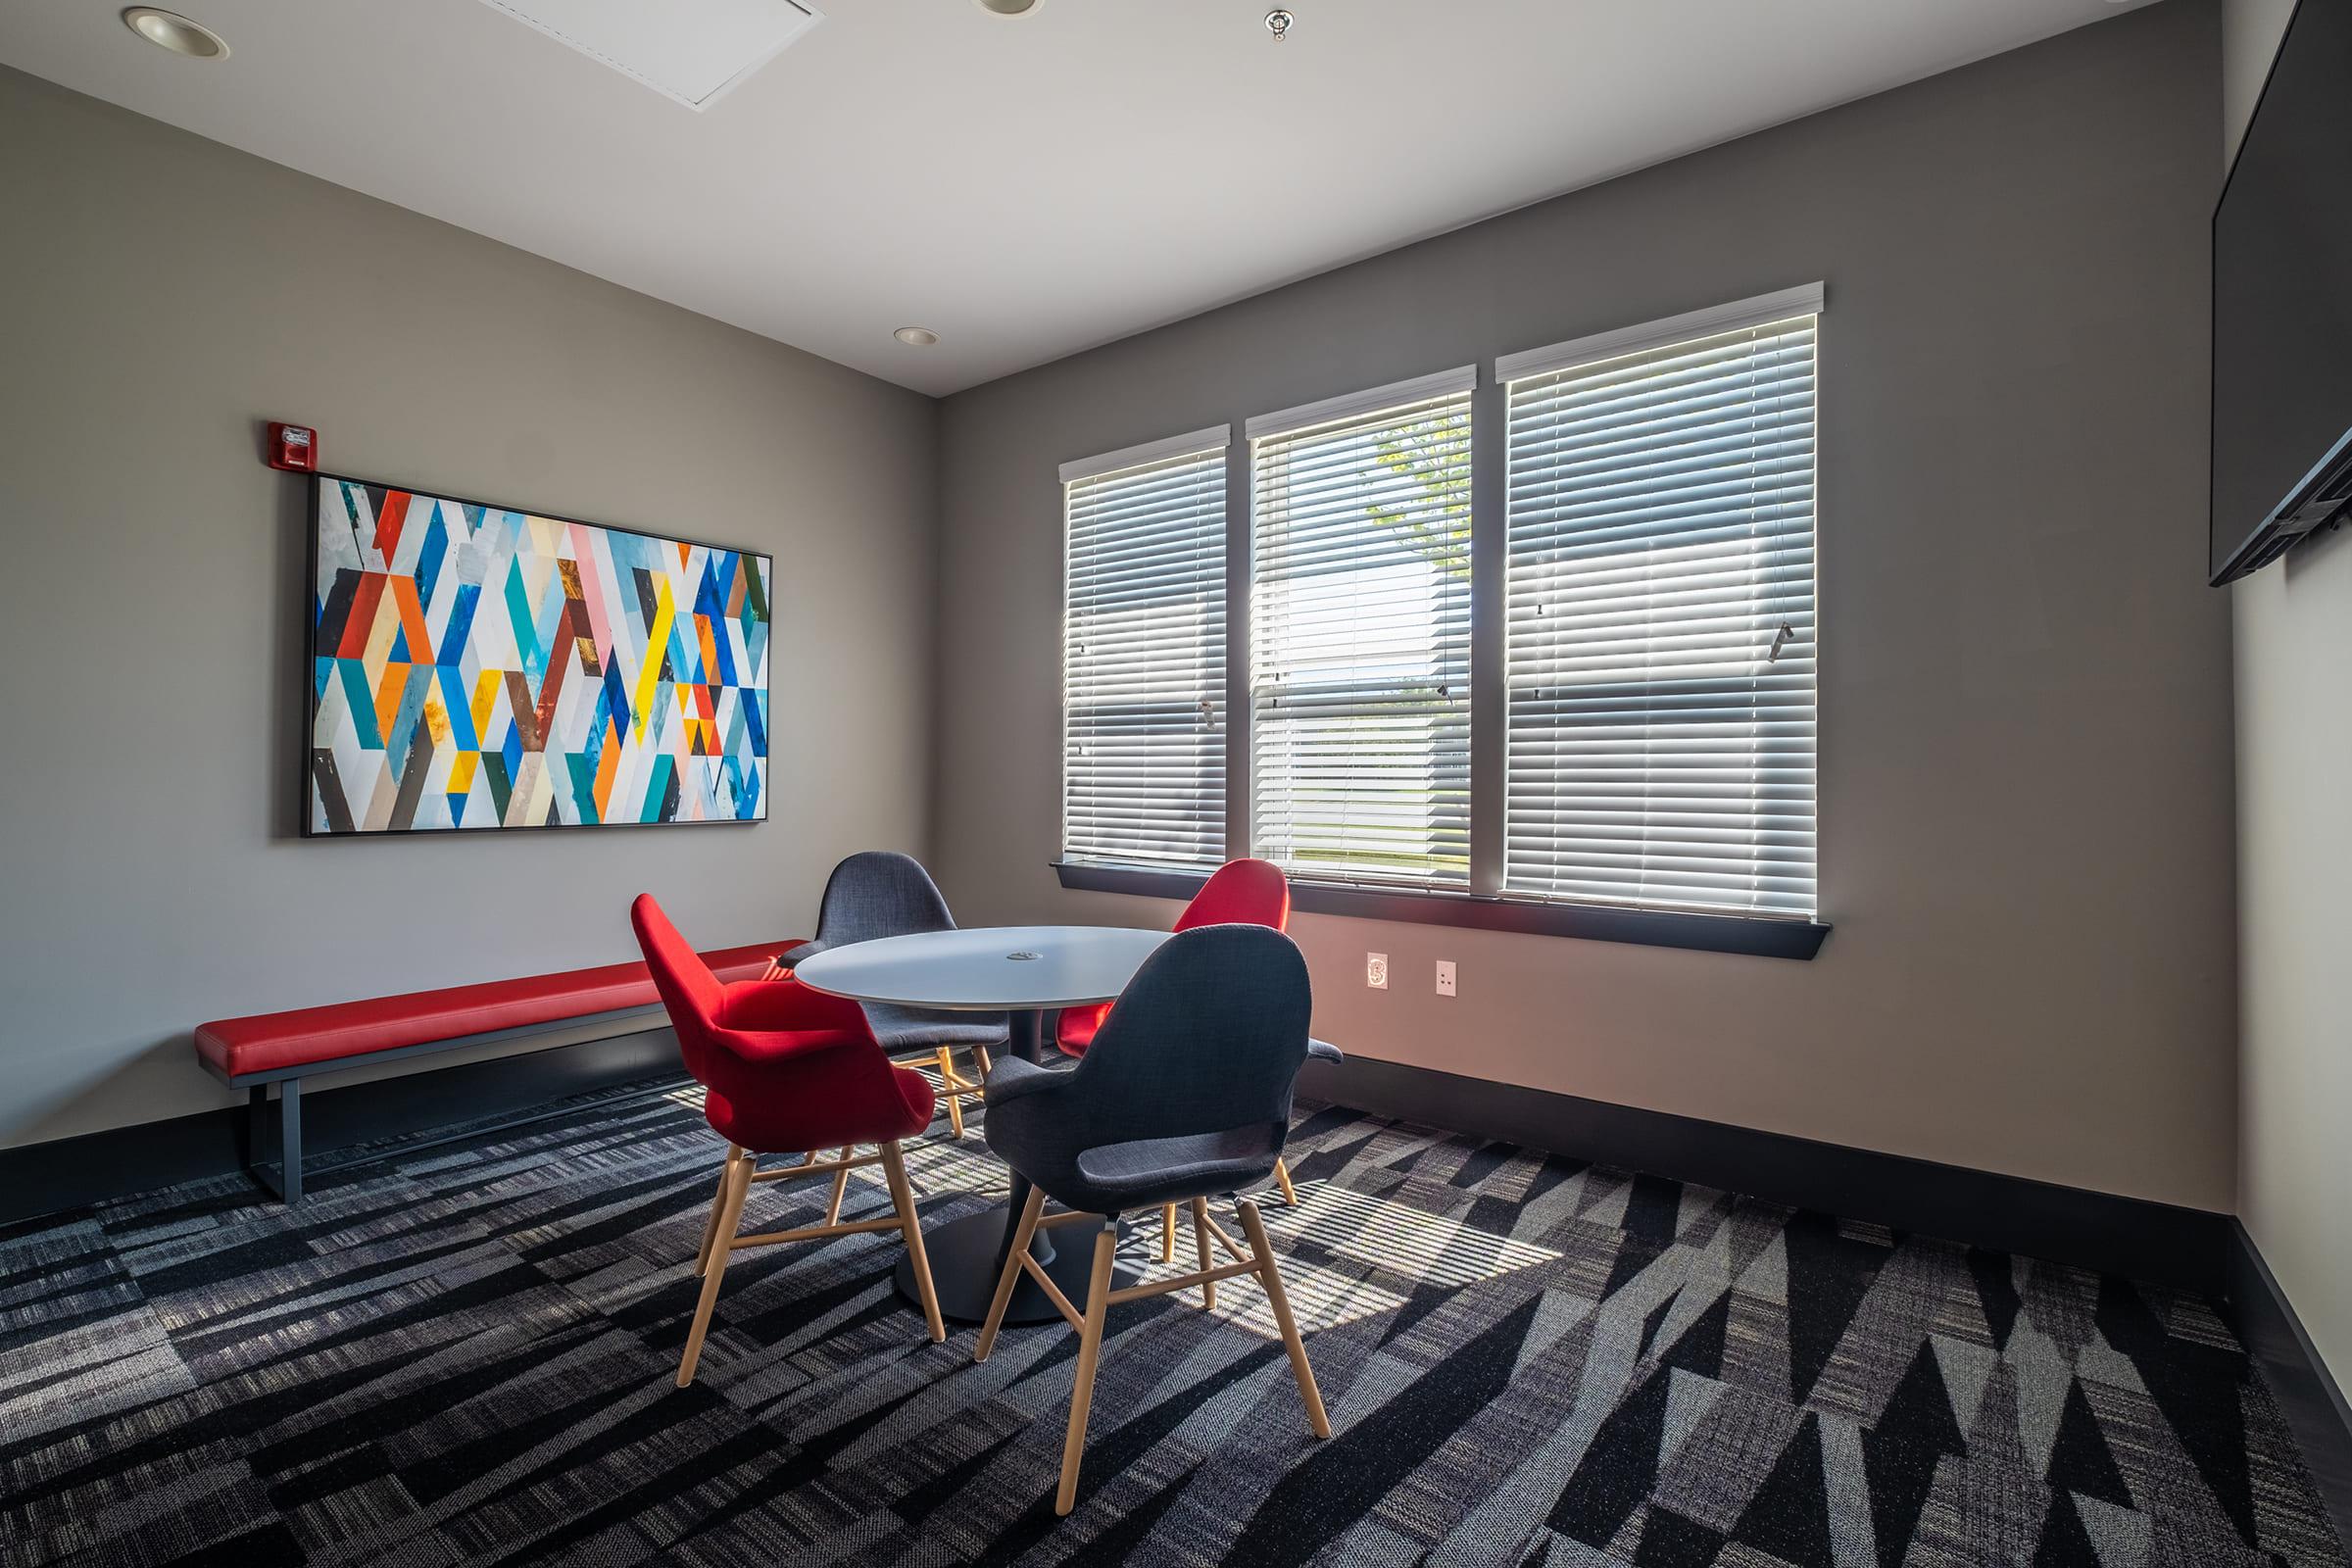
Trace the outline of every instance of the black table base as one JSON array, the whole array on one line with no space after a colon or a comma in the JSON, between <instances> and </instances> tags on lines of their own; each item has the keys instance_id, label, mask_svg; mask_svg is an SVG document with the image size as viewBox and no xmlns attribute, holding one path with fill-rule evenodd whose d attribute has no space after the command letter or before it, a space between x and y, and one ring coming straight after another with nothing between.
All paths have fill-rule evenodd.
<instances>
[{"instance_id":1,"label":"black table base","mask_svg":"<svg viewBox=\"0 0 2352 1568\"><path fill-rule=\"evenodd\" d=\"M924 1230L925 1247L943 1318L963 1323L984 1322L1031 1185L1015 1172L1010 1203ZM1081 1223L1036 1232L1030 1251L1063 1295L1082 1312L1087 1306L1096 1228ZM1024 1325L1059 1319L1058 1309L1024 1269L1018 1279L1004 1320L1006 1325ZM1036 1011L1010 1012L1008 1050L1026 1061L1040 1063L1043 1016ZM920 1304L910 1257L901 1260L895 1272L896 1290L908 1301ZM1142 1278L1142 1268L1123 1255L1113 1270L1113 1289L1126 1288ZM1126 1253L1131 1235L1122 1223L1121 1251ZM1070 1245L1056 1247L1056 1237Z\"/></svg>"},{"instance_id":2,"label":"black table base","mask_svg":"<svg viewBox=\"0 0 2352 1568\"><path fill-rule=\"evenodd\" d=\"M1006 1241L1007 1209L998 1208L925 1229L925 1247L944 1319L973 1325L984 1321L999 1279ZM1062 1244L1043 1266L1055 1285L1083 1312L1090 1283L1095 1228L1081 1223L1058 1228L1053 1233ZM1014 1326L1060 1320L1058 1309L1024 1270L1008 1302L1004 1324ZM1141 1280L1144 1269L1128 1255L1132 1250L1123 1231L1121 1257L1113 1272L1113 1289L1124 1288ZM903 1258L896 1269L896 1289L909 1302L919 1301L910 1258Z\"/></svg>"}]
</instances>

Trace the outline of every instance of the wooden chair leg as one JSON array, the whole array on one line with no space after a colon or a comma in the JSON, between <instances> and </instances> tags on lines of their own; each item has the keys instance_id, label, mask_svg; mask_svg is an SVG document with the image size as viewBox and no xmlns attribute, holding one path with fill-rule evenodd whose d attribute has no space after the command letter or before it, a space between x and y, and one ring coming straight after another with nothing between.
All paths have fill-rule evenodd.
<instances>
[{"instance_id":1,"label":"wooden chair leg","mask_svg":"<svg viewBox=\"0 0 2352 1568\"><path fill-rule=\"evenodd\" d=\"M705 1277L718 1229L734 1162L742 1152L740 1147L730 1142L698 1251L694 1273L697 1279Z\"/></svg>"},{"instance_id":2,"label":"wooden chair leg","mask_svg":"<svg viewBox=\"0 0 2352 1568\"><path fill-rule=\"evenodd\" d=\"M1172 1262L1175 1254L1175 1234L1178 1221L1178 1205L1173 1202L1163 1205L1162 1218L1162 1230L1159 1258L1162 1263Z\"/></svg>"},{"instance_id":3,"label":"wooden chair leg","mask_svg":"<svg viewBox=\"0 0 2352 1568\"><path fill-rule=\"evenodd\" d=\"M1055 1500L1055 1513L1065 1517L1074 1507L1076 1486L1082 1459L1110 1287L1117 1241L1116 1216L1107 1218L1096 1241L1086 1309L1066 1433L1061 1473Z\"/></svg>"},{"instance_id":4,"label":"wooden chair leg","mask_svg":"<svg viewBox=\"0 0 2352 1568\"><path fill-rule=\"evenodd\" d=\"M1199 1268L1204 1274L1211 1269L1210 1231L1205 1198L1196 1197L1191 1201ZM1202 1283L1204 1308L1214 1309L1216 1297L1216 1283L1212 1279Z\"/></svg>"},{"instance_id":5,"label":"wooden chair leg","mask_svg":"<svg viewBox=\"0 0 2352 1568\"><path fill-rule=\"evenodd\" d=\"M1332 1429L1276 1265L1275 1257L1256 1205L1247 1199L1239 1200L1241 1217L1275 1318L1281 1332L1313 1433L1319 1439L1327 1439Z\"/></svg>"},{"instance_id":6,"label":"wooden chair leg","mask_svg":"<svg viewBox=\"0 0 2352 1568\"><path fill-rule=\"evenodd\" d=\"M835 1172L824 1223L828 1225L838 1223L841 1208L845 1199L849 1173L846 1168ZM846 1161L854 1152L854 1146L841 1149L838 1156Z\"/></svg>"},{"instance_id":7,"label":"wooden chair leg","mask_svg":"<svg viewBox=\"0 0 2352 1568\"><path fill-rule=\"evenodd\" d=\"M960 1140L965 1132L959 1095L955 1090L956 1076L954 1069L951 1050L942 1046L937 1053L936 1061L942 1080L941 1099L945 1101L949 1114L953 1136Z\"/></svg>"},{"instance_id":8,"label":"wooden chair leg","mask_svg":"<svg viewBox=\"0 0 2352 1568\"><path fill-rule=\"evenodd\" d=\"M1279 1156L1274 1167L1274 1175L1286 1206L1297 1207L1298 1201L1295 1188L1286 1164Z\"/></svg>"},{"instance_id":9,"label":"wooden chair leg","mask_svg":"<svg viewBox=\"0 0 2352 1568\"><path fill-rule=\"evenodd\" d=\"M920 1221L906 1174L900 1143L895 1140L881 1145L882 1161L891 1196L901 1222L931 1342L944 1343L946 1332L927 1256Z\"/></svg>"},{"instance_id":10,"label":"wooden chair leg","mask_svg":"<svg viewBox=\"0 0 2352 1568\"><path fill-rule=\"evenodd\" d=\"M973 1048L974 1058L983 1082L993 1069L993 1059L987 1048L976 1044Z\"/></svg>"},{"instance_id":11,"label":"wooden chair leg","mask_svg":"<svg viewBox=\"0 0 2352 1568\"><path fill-rule=\"evenodd\" d=\"M1045 1200L1044 1190L1032 1187L1007 1252L992 1301L975 1346L975 1362L984 1362L992 1351L1011 1294L1020 1274L1020 1258L1032 1242Z\"/></svg>"},{"instance_id":12,"label":"wooden chair leg","mask_svg":"<svg viewBox=\"0 0 2352 1568\"><path fill-rule=\"evenodd\" d=\"M729 1160L727 1182L710 1258L699 1303L683 1352L676 1381L678 1387L685 1388L692 1383L737 1231L755 1161L747 1155Z\"/></svg>"}]
</instances>

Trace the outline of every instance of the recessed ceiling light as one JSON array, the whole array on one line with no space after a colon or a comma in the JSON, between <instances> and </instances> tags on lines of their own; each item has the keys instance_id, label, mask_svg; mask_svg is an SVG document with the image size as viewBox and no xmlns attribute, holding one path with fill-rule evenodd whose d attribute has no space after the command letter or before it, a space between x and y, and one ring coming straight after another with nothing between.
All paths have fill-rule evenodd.
<instances>
[{"instance_id":1,"label":"recessed ceiling light","mask_svg":"<svg viewBox=\"0 0 2352 1568\"><path fill-rule=\"evenodd\" d=\"M931 329L917 326L905 326L895 330L893 335L899 341L909 346L924 347L936 345L940 340L939 334Z\"/></svg>"},{"instance_id":2,"label":"recessed ceiling light","mask_svg":"<svg viewBox=\"0 0 2352 1568\"><path fill-rule=\"evenodd\" d=\"M216 60L227 57L231 50L218 33L183 16L150 7L133 7L122 12L122 19L129 28L145 39L169 51L195 59Z\"/></svg>"},{"instance_id":3,"label":"recessed ceiling light","mask_svg":"<svg viewBox=\"0 0 2352 1568\"><path fill-rule=\"evenodd\" d=\"M1036 11L1042 0L974 0L980 9L993 15L1008 18L1026 16Z\"/></svg>"}]
</instances>

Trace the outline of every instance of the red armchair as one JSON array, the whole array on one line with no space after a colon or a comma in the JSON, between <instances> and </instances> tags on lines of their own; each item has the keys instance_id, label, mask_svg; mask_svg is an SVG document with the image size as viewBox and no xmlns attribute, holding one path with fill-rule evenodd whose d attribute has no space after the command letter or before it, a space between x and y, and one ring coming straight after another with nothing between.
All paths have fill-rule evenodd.
<instances>
[{"instance_id":1,"label":"red armchair","mask_svg":"<svg viewBox=\"0 0 2352 1568\"><path fill-rule=\"evenodd\" d=\"M936 1101L922 1076L889 1062L858 1004L811 990L790 979L721 983L687 944L649 894L632 905L632 924L676 1034L687 1070L706 1088L706 1118L729 1146L695 1268L705 1283L676 1378L681 1388L692 1383L729 1255L748 1247L898 1230L910 1254L931 1341L946 1338L899 1141L927 1127ZM737 1234L749 1189L754 1183L813 1174L835 1174L835 1195L824 1225L747 1237ZM881 1163L895 1206L890 1217L839 1224L840 1188L851 1168ZM757 1168L760 1154L809 1152L805 1162L762 1172ZM819 1163L814 1151L842 1149L841 1156ZM874 1155L851 1157L857 1145L877 1145Z\"/></svg>"},{"instance_id":2,"label":"red armchair","mask_svg":"<svg viewBox=\"0 0 2352 1568\"><path fill-rule=\"evenodd\" d=\"M1286 931L1291 893L1282 869L1262 859L1236 859L1221 866L1197 893L1172 926L1175 932L1212 924L1256 924ZM1067 1055L1082 1056L1110 1010L1111 1004L1062 1010L1054 1034L1059 1049Z\"/></svg>"},{"instance_id":3,"label":"red armchair","mask_svg":"<svg viewBox=\"0 0 2352 1568\"><path fill-rule=\"evenodd\" d=\"M1215 924L1252 924L1287 930L1291 894L1285 874L1277 865L1261 859L1247 858L1229 861L1212 874L1180 914L1172 929L1178 932ZM1055 1027L1055 1042L1064 1054L1082 1056L1111 1010L1111 1003L1061 1011ZM1172 1260L1176 1223L1175 1205L1167 1205L1163 1212L1162 1261ZM1286 1166L1278 1157L1273 1171L1286 1205L1297 1206L1297 1194Z\"/></svg>"}]
</instances>

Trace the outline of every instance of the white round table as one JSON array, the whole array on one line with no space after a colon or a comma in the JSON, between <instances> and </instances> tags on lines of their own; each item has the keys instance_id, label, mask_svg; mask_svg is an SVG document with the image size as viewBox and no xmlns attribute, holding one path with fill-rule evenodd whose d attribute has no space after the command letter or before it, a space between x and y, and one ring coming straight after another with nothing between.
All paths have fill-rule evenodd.
<instances>
[{"instance_id":1,"label":"white round table","mask_svg":"<svg viewBox=\"0 0 2352 1568\"><path fill-rule=\"evenodd\" d=\"M1004 1012L1009 1016L1011 1052L1033 1062L1041 1060L1041 1022L1044 1012L1114 1001L1141 965L1170 935L1161 931L1081 926L1032 926L964 929L886 938L828 950L794 966L794 977L814 989L856 1001L950 1011ZM970 1323L984 1320L1031 1184L1015 1171L1008 1205L925 1231L925 1242L942 1315ZM1083 1310L1089 1283L1090 1248L1055 1253L1050 1231L1040 1230L1031 1252L1068 1298ZM1058 1307L1023 1273L1004 1318L1015 1324L1058 1319ZM898 1267L898 1289L909 1300L918 1299L908 1259Z\"/></svg>"}]
</instances>

